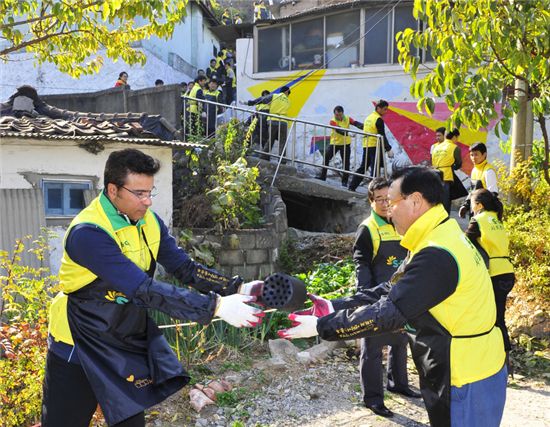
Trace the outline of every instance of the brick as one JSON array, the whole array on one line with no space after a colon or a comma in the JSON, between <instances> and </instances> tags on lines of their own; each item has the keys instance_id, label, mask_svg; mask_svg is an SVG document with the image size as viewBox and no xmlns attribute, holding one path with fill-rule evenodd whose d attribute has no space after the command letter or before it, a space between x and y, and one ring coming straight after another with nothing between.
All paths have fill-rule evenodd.
<instances>
[{"instance_id":1,"label":"brick","mask_svg":"<svg viewBox=\"0 0 550 427\"><path fill-rule=\"evenodd\" d=\"M243 251L239 249L237 250L231 250L223 249L220 254L218 262L222 265L227 265L225 266L234 265L232 266L244 264L244 255Z\"/></svg>"},{"instance_id":2,"label":"brick","mask_svg":"<svg viewBox=\"0 0 550 427\"><path fill-rule=\"evenodd\" d=\"M249 264L260 264L268 261L269 257L269 250L267 249L252 249L246 251L246 263Z\"/></svg>"},{"instance_id":3,"label":"brick","mask_svg":"<svg viewBox=\"0 0 550 427\"><path fill-rule=\"evenodd\" d=\"M237 266L232 267L232 275L240 275L244 280L249 281L258 279L258 266L256 265L241 265Z\"/></svg>"},{"instance_id":4,"label":"brick","mask_svg":"<svg viewBox=\"0 0 550 427\"><path fill-rule=\"evenodd\" d=\"M266 249L271 248L275 245L275 241L273 232L270 230L264 230L256 232L256 248L259 249Z\"/></svg>"},{"instance_id":5,"label":"brick","mask_svg":"<svg viewBox=\"0 0 550 427\"><path fill-rule=\"evenodd\" d=\"M259 278L263 279L272 274L276 271L276 267L274 263L272 263L266 262L268 263L264 263L257 266L258 268L258 278Z\"/></svg>"}]
</instances>

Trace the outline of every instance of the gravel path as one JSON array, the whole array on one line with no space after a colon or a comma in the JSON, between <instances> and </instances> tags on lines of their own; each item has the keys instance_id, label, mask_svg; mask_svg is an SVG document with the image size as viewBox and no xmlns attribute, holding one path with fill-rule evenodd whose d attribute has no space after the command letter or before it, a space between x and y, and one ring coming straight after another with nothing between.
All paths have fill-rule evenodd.
<instances>
[{"instance_id":1,"label":"gravel path","mask_svg":"<svg viewBox=\"0 0 550 427\"><path fill-rule=\"evenodd\" d=\"M239 426L321 427L356 426L428 426L428 418L422 400L406 398L386 392L385 403L396 415L390 419L377 416L362 406L356 357L348 357L345 349L337 349L332 356L321 362L308 366L297 363L280 366L272 366L264 362L258 363L248 371L226 372L221 375L234 383L241 400L232 408L226 407L208 406L198 415L188 404L188 388L157 407L147 417L147 425L156 427L189 426L213 427L230 426L236 421L242 422ZM533 380L517 379L510 382L502 427L524 426L533 427L550 426L550 386ZM411 360L409 360L409 380L412 387L418 390L418 378Z\"/></svg>"}]
</instances>

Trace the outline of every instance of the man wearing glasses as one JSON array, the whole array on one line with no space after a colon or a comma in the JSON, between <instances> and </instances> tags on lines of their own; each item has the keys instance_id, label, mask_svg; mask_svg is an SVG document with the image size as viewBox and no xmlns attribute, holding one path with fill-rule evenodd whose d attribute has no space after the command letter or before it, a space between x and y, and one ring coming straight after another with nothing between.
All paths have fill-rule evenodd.
<instances>
[{"instance_id":1,"label":"man wearing glasses","mask_svg":"<svg viewBox=\"0 0 550 427\"><path fill-rule=\"evenodd\" d=\"M279 331L279 336L290 339L317 335L326 340L339 340L373 336L405 327L409 333L412 355L419 374L420 387L432 427L461 426L500 426L506 397L506 380L507 376L503 338L500 329L495 325L496 309L490 276L480 254L464 235L455 219L450 219L443 205L443 184L436 171L424 167L414 166L398 170L394 173L388 194L391 219L398 233L402 235L401 245L408 250L408 256L389 282L350 297L345 307L339 304L336 312L331 301L316 297L314 315L289 314L294 326L290 329Z\"/></svg>"},{"instance_id":2,"label":"man wearing glasses","mask_svg":"<svg viewBox=\"0 0 550 427\"><path fill-rule=\"evenodd\" d=\"M388 218L389 211L388 200L389 182L383 178L376 178L368 185L368 196L371 208L371 214L358 228L353 249L353 258L356 266L357 286L358 293L374 287L380 283L388 281L406 257L407 250L400 245L401 238ZM392 417L393 413L384 404L384 394L382 364L382 350L384 345L389 345L387 369L388 385L388 391L402 394L408 397L420 397L420 395L409 388L407 370L407 336L405 332L399 331L361 339L360 376L364 404L376 414L385 417ZM339 309L338 302L333 302L335 310ZM342 300L342 306L345 307L345 300Z\"/></svg>"},{"instance_id":3,"label":"man wearing glasses","mask_svg":"<svg viewBox=\"0 0 550 427\"><path fill-rule=\"evenodd\" d=\"M67 230L59 278L62 291L53 300L50 311L49 348L46 366L42 411L42 427L88 427L98 403L109 426L144 427L144 409L157 404L187 384L190 379L155 323L148 315L148 309L157 309L175 318L208 324L215 315L236 327L254 326L260 323L263 312L246 304L255 300L250 291L257 282L242 285L239 278L230 279L193 261L177 244L158 215L150 209L155 194L154 177L161 166L157 160L137 150L127 149L111 153L105 167L103 192L75 217ZM157 261L183 285L190 285L201 293L178 287L156 280L154 274Z\"/></svg>"}]
</instances>

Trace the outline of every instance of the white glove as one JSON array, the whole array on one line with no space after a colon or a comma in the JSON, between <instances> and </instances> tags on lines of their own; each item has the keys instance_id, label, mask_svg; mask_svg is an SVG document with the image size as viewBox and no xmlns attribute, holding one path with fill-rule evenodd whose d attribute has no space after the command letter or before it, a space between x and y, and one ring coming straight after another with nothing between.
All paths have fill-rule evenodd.
<instances>
[{"instance_id":1,"label":"white glove","mask_svg":"<svg viewBox=\"0 0 550 427\"><path fill-rule=\"evenodd\" d=\"M206 112L202 112L200 116L202 117L200 118L206 118L207 116Z\"/></svg>"},{"instance_id":2,"label":"white glove","mask_svg":"<svg viewBox=\"0 0 550 427\"><path fill-rule=\"evenodd\" d=\"M265 315L262 311L245 303L255 301L255 296L250 296L238 294L234 294L232 295L218 298L217 306L214 314L231 325L237 327L253 327L259 325Z\"/></svg>"},{"instance_id":3,"label":"white glove","mask_svg":"<svg viewBox=\"0 0 550 427\"><path fill-rule=\"evenodd\" d=\"M388 152L387 150L387 154L388 158L394 158L394 154L392 149L391 148Z\"/></svg>"},{"instance_id":4,"label":"white glove","mask_svg":"<svg viewBox=\"0 0 550 427\"><path fill-rule=\"evenodd\" d=\"M257 297L261 295L263 290L264 282L265 281L260 280L257 280L242 284L239 288L238 293L244 295L256 296Z\"/></svg>"},{"instance_id":5,"label":"white glove","mask_svg":"<svg viewBox=\"0 0 550 427\"><path fill-rule=\"evenodd\" d=\"M279 330L277 333L280 338L291 339L312 337L318 335L317 326L318 319L316 316L308 315L303 316L292 313L288 317L292 322L293 327L288 329Z\"/></svg>"}]
</instances>

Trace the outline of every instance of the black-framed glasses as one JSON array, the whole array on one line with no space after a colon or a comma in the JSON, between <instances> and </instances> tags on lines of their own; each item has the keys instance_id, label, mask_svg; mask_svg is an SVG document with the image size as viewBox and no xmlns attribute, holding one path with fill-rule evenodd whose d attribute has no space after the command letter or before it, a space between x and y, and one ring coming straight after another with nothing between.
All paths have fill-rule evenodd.
<instances>
[{"instance_id":1,"label":"black-framed glasses","mask_svg":"<svg viewBox=\"0 0 550 427\"><path fill-rule=\"evenodd\" d=\"M141 190L131 190L122 185L120 187L126 190L132 194L136 197L141 201L148 199L152 199L158 195L158 192L157 192L155 187L153 187L151 191Z\"/></svg>"}]
</instances>

